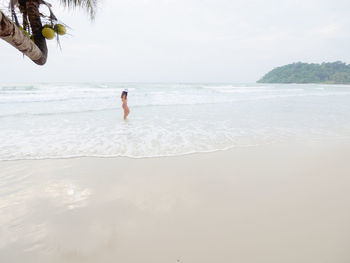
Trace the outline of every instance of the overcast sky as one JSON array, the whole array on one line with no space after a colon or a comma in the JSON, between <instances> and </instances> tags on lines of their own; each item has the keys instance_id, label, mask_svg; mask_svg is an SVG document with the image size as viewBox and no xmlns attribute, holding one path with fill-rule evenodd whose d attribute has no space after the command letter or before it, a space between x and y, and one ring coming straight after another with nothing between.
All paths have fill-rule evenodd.
<instances>
[{"instance_id":1,"label":"overcast sky","mask_svg":"<svg viewBox=\"0 0 350 263\"><path fill-rule=\"evenodd\" d=\"M81 10L69 11L65 10L58 4L59 0L51 0L56 16L71 27L70 35L61 38L62 52L54 41L49 41L49 57L46 66L37 66L4 41L0 39L0 82L7 82L89 81L116 82L254 82L274 67L299 61L316 63L340 60L350 64L350 0L344 0L169 0L101 0L95 21L90 22L87 14Z\"/></svg>"}]
</instances>

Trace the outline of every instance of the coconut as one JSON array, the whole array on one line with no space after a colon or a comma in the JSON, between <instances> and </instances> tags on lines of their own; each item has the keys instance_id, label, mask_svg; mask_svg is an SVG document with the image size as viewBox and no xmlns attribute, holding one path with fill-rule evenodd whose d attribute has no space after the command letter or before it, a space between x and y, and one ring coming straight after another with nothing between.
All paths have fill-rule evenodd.
<instances>
[{"instance_id":1,"label":"coconut","mask_svg":"<svg viewBox=\"0 0 350 263\"><path fill-rule=\"evenodd\" d=\"M61 35L65 35L66 33L66 27L64 25L60 24L56 24L54 28L57 33L57 34Z\"/></svg>"},{"instance_id":2,"label":"coconut","mask_svg":"<svg viewBox=\"0 0 350 263\"><path fill-rule=\"evenodd\" d=\"M50 40L54 38L55 37L55 33L54 30L48 27L44 27L42 30L42 34L46 39Z\"/></svg>"}]
</instances>

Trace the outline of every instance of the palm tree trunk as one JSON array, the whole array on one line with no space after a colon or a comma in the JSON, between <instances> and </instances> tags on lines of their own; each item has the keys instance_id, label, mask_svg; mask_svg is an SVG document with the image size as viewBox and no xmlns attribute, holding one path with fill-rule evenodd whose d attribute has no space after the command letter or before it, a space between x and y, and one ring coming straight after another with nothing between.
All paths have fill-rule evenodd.
<instances>
[{"instance_id":1,"label":"palm tree trunk","mask_svg":"<svg viewBox=\"0 0 350 263\"><path fill-rule=\"evenodd\" d=\"M42 65L46 63L48 52L46 41L42 34L42 25L40 17L39 7L40 5L38 0L26 0L26 7L28 15L30 25L32 30L34 41L34 43L38 46L42 53L41 59L37 61L33 61L40 65Z\"/></svg>"},{"instance_id":2,"label":"palm tree trunk","mask_svg":"<svg viewBox=\"0 0 350 263\"><path fill-rule=\"evenodd\" d=\"M46 63L47 55L47 49L45 41L45 45L42 45L42 49L37 45L19 28L8 18L0 11L0 38L1 38L13 46L27 56L34 62L39 65L43 65ZM36 33L38 44L43 42L39 39ZM46 52L44 51L46 47ZM40 21L40 15L39 18ZM35 41L35 35L34 38ZM41 35L41 30L40 33Z\"/></svg>"}]
</instances>

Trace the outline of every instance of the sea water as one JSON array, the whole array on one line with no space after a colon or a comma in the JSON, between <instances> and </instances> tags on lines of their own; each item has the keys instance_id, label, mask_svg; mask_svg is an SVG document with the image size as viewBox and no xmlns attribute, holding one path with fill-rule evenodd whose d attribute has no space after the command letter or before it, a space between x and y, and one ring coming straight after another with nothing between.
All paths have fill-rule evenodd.
<instances>
[{"instance_id":1,"label":"sea water","mask_svg":"<svg viewBox=\"0 0 350 263\"><path fill-rule=\"evenodd\" d=\"M144 157L169 156L200 152L207 152L237 147L242 147L303 138L309 139L342 138L350 136L350 86L343 85L289 84L199 84L83 83L42 83L38 84L0 84L0 160L63 158L87 156L97 156L101 157L122 156L139 158ZM124 89L129 89L128 104L131 111L127 121L123 120L120 95Z\"/></svg>"}]
</instances>

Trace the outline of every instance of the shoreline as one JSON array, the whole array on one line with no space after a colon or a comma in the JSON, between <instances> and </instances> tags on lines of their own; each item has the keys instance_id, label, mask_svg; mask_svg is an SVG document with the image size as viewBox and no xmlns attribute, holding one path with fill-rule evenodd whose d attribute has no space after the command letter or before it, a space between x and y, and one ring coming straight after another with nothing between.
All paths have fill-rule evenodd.
<instances>
[{"instance_id":1,"label":"shoreline","mask_svg":"<svg viewBox=\"0 0 350 263\"><path fill-rule=\"evenodd\" d=\"M279 141L279 140L264 143L260 143L247 145L241 145L229 146L225 148L221 149L217 149L205 151L195 151L186 153L166 155L144 156L135 156L113 155L85 155L69 156L47 157L30 158L12 159L0 159L0 164L2 162L31 161L58 160L81 159L87 158L108 159L122 158L134 160L143 159L151 159L155 158L157 159L166 158L183 157L195 155L209 154L214 153L220 152L233 151L248 148L256 148L274 146L279 146L283 145L287 147L292 142L300 145L311 144L317 145L318 144L326 144L331 145L338 144L342 142L347 143L350 141L350 136L324 136L324 135L317 138L295 137L288 140L284 139Z\"/></svg>"}]
</instances>

